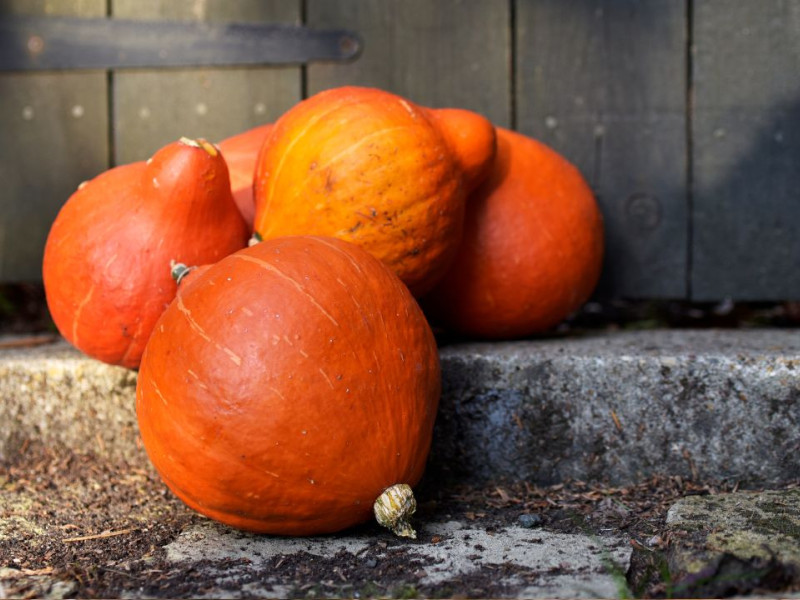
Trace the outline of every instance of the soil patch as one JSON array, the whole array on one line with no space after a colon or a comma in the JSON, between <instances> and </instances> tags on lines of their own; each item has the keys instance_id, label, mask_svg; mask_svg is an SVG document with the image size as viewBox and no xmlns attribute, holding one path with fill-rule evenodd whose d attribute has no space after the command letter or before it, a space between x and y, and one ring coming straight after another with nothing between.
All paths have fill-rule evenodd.
<instances>
[{"instance_id":1,"label":"soil patch","mask_svg":"<svg viewBox=\"0 0 800 600\"><path fill-rule=\"evenodd\" d=\"M495 565L455 581L435 586L420 584L422 570L413 552L415 544L440 542L434 538L409 542L392 539L378 525L367 524L350 533L370 539L366 549L357 555L345 551L326 558L302 553L275 557L254 569L247 559L224 561L188 569L167 561L163 547L176 538L185 527L206 520L189 510L167 490L150 467L27 444L12 462L0 466L0 596L25 598L42 596L99 597L139 596L160 597L200 596L212 592L211 583L197 574L210 568L227 577L232 595L265 595L258 592L261 580L278 581L283 593L292 597L445 597L506 596L513 592L506 585L509 575L521 582L536 580L537 574L515 565ZM677 477L653 479L630 487L606 487L575 481L545 488L522 483L475 488L440 489L430 480L419 488L419 522L461 520L492 533L512 524L529 527L534 538L538 528L603 536L611 532L624 535L635 551L630 572L626 574L628 589L636 596L663 597L672 592L663 552L667 546L664 521L667 509L679 498L688 494L710 494L730 490L730 486L692 482Z\"/></svg>"}]
</instances>

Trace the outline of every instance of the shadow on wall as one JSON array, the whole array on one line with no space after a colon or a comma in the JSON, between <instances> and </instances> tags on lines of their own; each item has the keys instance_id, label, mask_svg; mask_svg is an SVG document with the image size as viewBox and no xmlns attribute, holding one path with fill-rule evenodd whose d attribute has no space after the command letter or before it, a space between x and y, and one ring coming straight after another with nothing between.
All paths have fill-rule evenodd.
<instances>
[{"instance_id":1,"label":"shadow on wall","mask_svg":"<svg viewBox=\"0 0 800 600\"><path fill-rule=\"evenodd\" d=\"M568 323L573 327L602 327L612 324L628 327L728 327L760 325L794 327L800 325L800 233L800 100L761 110L695 110L692 123L692 191L687 219L691 219L689 281L690 295L689 299L631 299L604 296L601 291ZM642 221L638 235L646 235L653 212L646 207L633 218ZM673 197L678 198L683 191L674 188ZM607 261L603 268L614 269Z\"/></svg>"},{"instance_id":2,"label":"shadow on wall","mask_svg":"<svg viewBox=\"0 0 800 600\"><path fill-rule=\"evenodd\" d=\"M697 110L693 119L693 163L691 300L704 301L726 298L743 301L800 300L800 99L792 103L762 110Z\"/></svg>"}]
</instances>

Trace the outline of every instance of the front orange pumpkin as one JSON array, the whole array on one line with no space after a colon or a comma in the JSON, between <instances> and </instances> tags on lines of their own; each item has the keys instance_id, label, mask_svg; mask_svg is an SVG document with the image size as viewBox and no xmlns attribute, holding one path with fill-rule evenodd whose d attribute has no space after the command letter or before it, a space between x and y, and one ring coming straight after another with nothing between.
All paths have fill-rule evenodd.
<instances>
[{"instance_id":1,"label":"front orange pumpkin","mask_svg":"<svg viewBox=\"0 0 800 600\"><path fill-rule=\"evenodd\" d=\"M447 329L471 336L487 338L516 338L546 331L556 325L585 302L592 293L600 275L604 246L602 217L591 190L577 169L558 153L535 139L497 127L498 143L497 157L488 179L469 199L463 243L451 268L438 285L424 300L426 310Z\"/></svg>"},{"instance_id":2,"label":"front orange pumpkin","mask_svg":"<svg viewBox=\"0 0 800 600\"><path fill-rule=\"evenodd\" d=\"M169 265L172 260L195 264L215 261L245 246L249 234L232 198L227 168L217 149L206 141L182 139L159 150L150 160L116 167L81 185L63 206L50 230L44 253L43 278L48 305L53 319L62 335L85 354L105 362L132 368L137 367L153 325L175 295L176 287L169 274Z\"/></svg>"},{"instance_id":3,"label":"front orange pumpkin","mask_svg":"<svg viewBox=\"0 0 800 600\"><path fill-rule=\"evenodd\" d=\"M403 283L381 263L356 246L333 238L289 237L264 242L238 252L188 278L156 326L143 357L137 388L137 413L144 446L163 480L184 502L201 513L238 528L276 534L303 535L337 531L370 518L376 498L390 485L416 483L423 473L441 386L436 343L421 311Z\"/></svg>"},{"instance_id":4,"label":"front orange pumpkin","mask_svg":"<svg viewBox=\"0 0 800 600\"><path fill-rule=\"evenodd\" d=\"M255 230L261 239L300 234L328 235L358 244L392 268L417 297L430 289L443 274L457 250L462 235L465 195L485 176L495 150L494 128L485 118L468 111L452 109L438 111L421 107L399 96L373 88L343 87L322 92L296 105L276 122L257 161L254 189L256 205Z\"/></svg>"}]
</instances>

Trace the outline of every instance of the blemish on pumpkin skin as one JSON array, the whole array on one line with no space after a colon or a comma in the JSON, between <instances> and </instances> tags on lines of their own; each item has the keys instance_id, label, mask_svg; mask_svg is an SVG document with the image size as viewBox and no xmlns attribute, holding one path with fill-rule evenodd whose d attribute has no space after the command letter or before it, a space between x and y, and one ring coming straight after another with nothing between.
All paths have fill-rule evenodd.
<instances>
[{"instance_id":1,"label":"blemish on pumpkin skin","mask_svg":"<svg viewBox=\"0 0 800 600\"><path fill-rule=\"evenodd\" d=\"M334 387L333 383L330 378L325 371L321 368L319 368L319 371L323 376L332 390Z\"/></svg>"},{"instance_id":2,"label":"blemish on pumpkin skin","mask_svg":"<svg viewBox=\"0 0 800 600\"><path fill-rule=\"evenodd\" d=\"M208 386L205 384L200 380L198 375L190 369L186 372L195 379L197 383L198 387L199 387L204 390L208 390Z\"/></svg>"},{"instance_id":3,"label":"blemish on pumpkin skin","mask_svg":"<svg viewBox=\"0 0 800 600\"><path fill-rule=\"evenodd\" d=\"M345 257L359 274L364 274L361 268L355 259L352 258L349 253L343 251L341 248L334 244L330 243L323 239L319 239L315 240L320 243L333 249Z\"/></svg>"},{"instance_id":4,"label":"blemish on pumpkin skin","mask_svg":"<svg viewBox=\"0 0 800 600\"><path fill-rule=\"evenodd\" d=\"M371 143L374 138L399 130L406 129L406 126L394 126L375 131L363 137L335 155L322 165L317 168L322 169L329 169L330 166L354 153L362 147ZM330 177L330 169L327 176ZM327 181L326 188L327 190Z\"/></svg>"},{"instance_id":5,"label":"blemish on pumpkin skin","mask_svg":"<svg viewBox=\"0 0 800 600\"><path fill-rule=\"evenodd\" d=\"M304 358L308 358L309 356L307 352L306 352L302 349L300 349L299 352Z\"/></svg>"},{"instance_id":6,"label":"blemish on pumpkin skin","mask_svg":"<svg viewBox=\"0 0 800 600\"><path fill-rule=\"evenodd\" d=\"M90 288L87 294L78 305L73 319L72 336L72 343L77 346L78 344L78 326L81 315L84 308L91 298L95 289L94 283Z\"/></svg>"},{"instance_id":7,"label":"blemish on pumpkin skin","mask_svg":"<svg viewBox=\"0 0 800 600\"><path fill-rule=\"evenodd\" d=\"M414 110L412 106L405 100L403 99L399 99L399 102L405 109L413 119L417 119L417 114Z\"/></svg>"},{"instance_id":8,"label":"blemish on pumpkin skin","mask_svg":"<svg viewBox=\"0 0 800 600\"><path fill-rule=\"evenodd\" d=\"M233 257L242 260L255 264L271 273L275 274L292 285L298 291L328 319L337 327L340 326L334 317L310 294L309 294L301 284L271 264L265 261L256 258L241 254L234 254Z\"/></svg>"},{"instance_id":9,"label":"blemish on pumpkin skin","mask_svg":"<svg viewBox=\"0 0 800 600\"><path fill-rule=\"evenodd\" d=\"M151 377L150 382L151 384L153 389L156 394L161 400L165 406L168 406L168 403L165 397L164 397L162 393L153 379Z\"/></svg>"},{"instance_id":10,"label":"blemish on pumpkin skin","mask_svg":"<svg viewBox=\"0 0 800 600\"><path fill-rule=\"evenodd\" d=\"M222 349L237 366L241 366L242 361L241 358L228 348L222 347Z\"/></svg>"},{"instance_id":11,"label":"blemish on pumpkin skin","mask_svg":"<svg viewBox=\"0 0 800 600\"><path fill-rule=\"evenodd\" d=\"M277 388L270 386L269 387L270 391L271 391L277 395L282 401L283 401L287 400L285 398Z\"/></svg>"},{"instance_id":12,"label":"blemish on pumpkin skin","mask_svg":"<svg viewBox=\"0 0 800 600\"><path fill-rule=\"evenodd\" d=\"M158 182L157 178L153 177L152 182L154 188L158 188L160 187L160 183Z\"/></svg>"},{"instance_id":13,"label":"blemish on pumpkin skin","mask_svg":"<svg viewBox=\"0 0 800 600\"><path fill-rule=\"evenodd\" d=\"M212 344L219 350L225 353L236 366L241 366L242 362L241 358L228 348L222 346L218 343L212 340L199 324L195 321L191 315L191 313L186 307L181 296L178 295L176 305L179 311L184 315L192 330L193 330L208 343Z\"/></svg>"}]
</instances>

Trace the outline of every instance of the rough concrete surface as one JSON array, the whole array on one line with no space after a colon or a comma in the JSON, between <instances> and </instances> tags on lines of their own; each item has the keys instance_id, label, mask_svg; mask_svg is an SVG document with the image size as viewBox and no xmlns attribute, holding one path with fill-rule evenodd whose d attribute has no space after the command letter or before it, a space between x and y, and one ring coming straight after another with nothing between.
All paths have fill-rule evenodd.
<instances>
[{"instance_id":1,"label":"rough concrete surface","mask_svg":"<svg viewBox=\"0 0 800 600\"><path fill-rule=\"evenodd\" d=\"M490 532L458 521L427 524L420 534L420 542L394 542L366 559L377 563L396 560L418 565L420 573L416 585L448 589L448 582L471 576L490 566L516 567L523 571L536 574L532 584L513 572L500 576L509 597L617 597L625 591L624 578L631 552L630 546L618 537L603 538L511 527ZM322 559L336 555L340 561L345 557L355 561L370 548L373 541L369 535L344 535L303 538L266 537L239 532L207 520L191 526L166 548L168 560L186 569L192 569L198 577L213 582L204 597L240 597L245 596L296 597L292 581L285 581L276 575L262 574L243 587L238 583L252 578L247 573L258 573L276 557L288 560L309 555ZM219 569L226 564L236 566Z\"/></svg>"},{"instance_id":2,"label":"rough concrete surface","mask_svg":"<svg viewBox=\"0 0 800 600\"><path fill-rule=\"evenodd\" d=\"M547 484L567 479L604 480L614 483L634 482L653 474L675 474L702 480L721 479L740 481L743 486L777 485L800 478L800 333L790 330L659 330L634 332L593 333L583 336L499 344L493 343L448 346L442 349L444 389L431 462L460 477L488 480L498 476Z\"/></svg>"},{"instance_id":3,"label":"rough concrete surface","mask_svg":"<svg viewBox=\"0 0 800 600\"><path fill-rule=\"evenodd\" d=\"M800 333L790 330L759 330L664 330L629 332L600 332L519 342L454 345L442 347L443 392L428 472L452 480L483 482L500 478L525 480L544 485L568 479L622 483L639 481L653 474L676 474L697 479L739 480L743 486L776 485L800 478ZM135 428L135 373L87 359L62 342L33 348L0 351L0 459L30 438L75 449L144 460Z\"/></svg>"},{"instance_id":4,"label":"rough concrete surface","mask_svg":"<svg viewBox=\"0 0 800 600\"><path fill-rule=\"evenodd\" d=\"M706 592L708 596L728 595L749 592L754 582L770 581L775 589L800 584L800 488L783 490L770 490L756 493L740 492L707 496L689 496L678 501L667 513L666 522L671 542L669 555L670 571L679 583L690 584L696 593Z\"/></svg>"},{"instance_id":5,"label":"rough concrete surface","mask_svg":"<svg viewBox=\"0 0 800 600\"><path fill-rule=\"evenodd\" d=\"M119 367L113 367L87 358L64 342L34 347L0 350L0 461L6 458L28 440L42 441L46 444L62 444L80 451L94 451L101 455L132 456L141 453L137 447L138 432L134 408L136 373Z\"/></svg>"}]
</instances>

